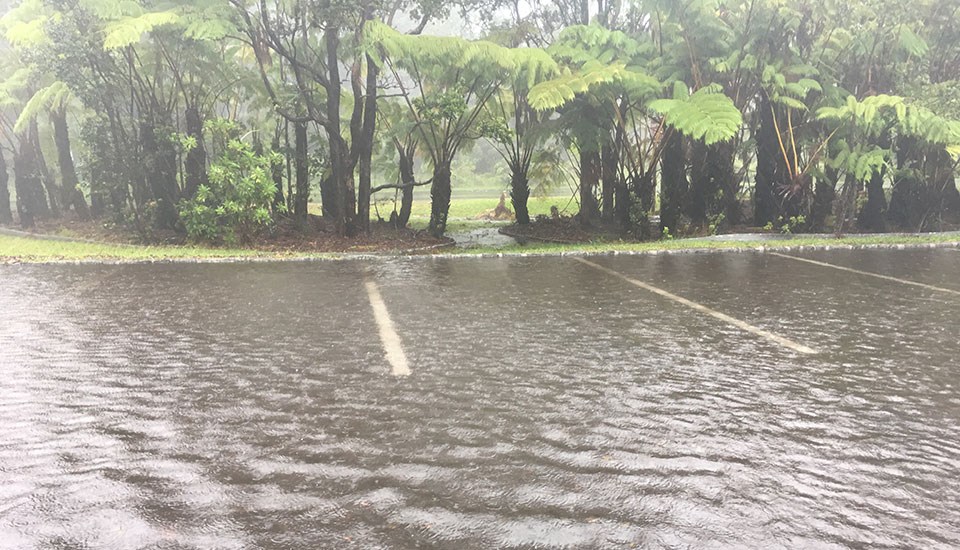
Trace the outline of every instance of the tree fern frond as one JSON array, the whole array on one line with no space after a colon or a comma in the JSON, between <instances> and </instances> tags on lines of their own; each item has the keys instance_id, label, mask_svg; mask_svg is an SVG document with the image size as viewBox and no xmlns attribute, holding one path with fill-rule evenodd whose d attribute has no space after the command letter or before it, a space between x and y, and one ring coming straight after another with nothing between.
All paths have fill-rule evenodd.
<instances>
[{"instance_id":1,"label":"tree fern frond","mask_svg":"<svg viewBox=\"0 0 960 550\"><path fill-rule=\"evenodd\" d=\"M677 130L693 139L703 140L708 145L732 139L740 130L742 123L742 115L740 111L726 95L702 89L684 99L662 99L653 101L649 105L650 109L663 115L666 123Z\"/></svg>"},{"instance_id":2,"label":"tree fern frond","mask_svg":"<svg viewBox=\"0 0 960 550\"><path fill-rule=\"evenodd\" d=\"M103 46L105 50L110 50L123 48L139 42L143 34L151 31L156 28L175 23L179 21L179 15L172 11L163 11L161 12L150 12L137 16L124 18L107 24L105 28L105 35Z\"/></svg>"}]
</instances>

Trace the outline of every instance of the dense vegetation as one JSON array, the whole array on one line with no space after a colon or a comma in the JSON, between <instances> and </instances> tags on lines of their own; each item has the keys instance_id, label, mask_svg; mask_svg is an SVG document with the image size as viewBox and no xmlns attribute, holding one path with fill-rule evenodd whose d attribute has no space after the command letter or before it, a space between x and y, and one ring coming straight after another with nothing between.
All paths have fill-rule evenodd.
<instances>
[{"instance_id":1,"label":"dense vegetation","mask_svg":"<svg viewBox=\"0 0 960 550\"><path fill-rule=\"evenodd\" d=\"M574 173L581 225L641 238L750 225L788 231L931 230L957 223L960 203L956 180L960 133L960 1L831 0L673 0L517 2L498 0L29 0L1 2L3 39L0 49L0 223L32 226L40 219L65 215L108 218L142 234L176 232L212 242L243 242L282 218L311 231L309 203L321 203L324 226L345 236L370 231L373 193L392 191L398 196L389 223L406 226L416 185L430 185L430 232L439 237L446 231L456 159L477 141L489 142L501 155L518 224L528 224L530 189ZM458 13L483 29L484 40L424 34L429 25ZM652 214L659 214L659 229L648 222Z\"/></svg>"}]
</instances>

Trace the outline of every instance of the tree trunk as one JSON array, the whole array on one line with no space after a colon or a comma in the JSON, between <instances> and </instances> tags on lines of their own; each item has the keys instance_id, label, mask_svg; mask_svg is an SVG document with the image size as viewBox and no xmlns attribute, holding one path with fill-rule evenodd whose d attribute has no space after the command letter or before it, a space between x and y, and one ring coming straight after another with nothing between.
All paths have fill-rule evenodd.
<instances>
[{"instance_id":1,"label":"tree trunk","mask_svg":"<svg viewBox=\"0 0 960 550\"><path fill-rule=\"evenodd\" d=\"M602 165L601 172L601 194L602 198L601 215L603 223L611 223L614 218L614 203L618 177L617 170L619 163L619 158L617 152L612 143L605 143L602 148L601 153L601 161Z\"/></svg>"},{"instance_id":2,"label":"tree trunk","mask_svg":"<svg viewBox=\"0 0 960 550\"><path fill-rule=\"evenodd\" d=\"M275 214L280 211L285 203L283 184L284 168L282 162L275 162L271 167L271 175L275 188L272 206ZM271 145L272 152L277 153L280 149L280 136L278 131L274 136Z\"/></svg>"},{"instance_id":3,"label":"tree trunk","mask_svg":"<svg viewBox=\"0 0 960 550\"><path fill-rule=\"evenodd\" d=\"M362 231L368 232L370 228L370 214L372 167L372 155L376 129L377 101L377 85L378 71L377 66L373 59L367 56L367 72L363 114L363 122L359 146L358 208L357 212L359 227Z\"/></svg>"},{"instance_id":4,"label":"tree trunk","mask_svg":"<svg viewBox=\"0 0 960 550\"><path fill-rule=\"evenodd\" d=\"M144 156L145 179L151 194L158 204L154 221L155 226L160 229L175 229L179 218L176 204L178 199L179 189L176 178L176 152L171 144L161 144L156 133L156 128L153 122L143 120L140 127L141 133L140 137Z\"/></svg>"},{"instance_id":5,"label":"tree trunk","mask_svg":"<svg viewBox=\"0 0 960 550\"><path fill-rule=\"evenodd\" d=\"M403 186L401 193L401 205L397 220L397 224L398 228L405 228L409 222L413 201L415 177L414 168L414 147L398 148L399 158L400 179Z\"/></svg>"},{"instance_id":6,"label":"tree trunk","mask_svg":"<svg viewBox=\"0 0 960 550\"><path fill-rule=\"evenodd\" d=\"M184 194L186 198L192 199L201 185L207 185L206 163L207 159L203 136L203 122L199 110L195 105L187 107L184 114L186 134L194 139L196 144L186 155L184 167L186 173Z\"/></svg>"},{"instance_id":7,"label":"tree trunk","mask_svg":"<svg viewBox=\"0 0 960 550\"><path fill-rule=\"evenodd\" d=\"M356 198L353 186L353 166L348 148L341 131L341 96L342 84L340 74L340 60L338 54L339 44L339 28L335 26L328 26L324 33L324 39L326 46L328 81L326 97L326 127L330 151L331 173L331 182L335 190L335 206L332 210L338 231L342 234L348 233L354 228L356 212Z\"/></svg>"},{"instance_id":8,"label":"tree trunk","mask_svg":"<svg viewBox=\"0 0 960 550\"><path fill-rule=\"evenodd\" d=\"M440 238L445 234L450 204L451 194L451 168L450 161L443 161L437 163L434 168L431 189L431 216L429 224L429 232L435 237Z\"/></svg>"},{"instance_id":9,"label":"tree trunk","mask_svg":"<svg viewBox=\"0 0 960 550\"><path fill-rule=\"evenodd\" d=\"M883 186L884 177L887 169L884 167L874 173L870 179L866 181L867 200L858 217L858 225L863 229L868 231L881 232L886 230L886 224L885 219L887 208L887 203Z\"/></svg>"},{"instance_id":10,"label":"tree trunk","mask_svg":"<svg viewBox=\"0 0 960 550\"><path fill-rule=\"evenodd\" d=\"M812 231L825 231L828 216L831 214L836 196L836 187L839 179L839 175L836 169L827 168L825 176L817 179L814 194L814 198L809 221L809 226Z\"/></svg>"},{"instance_id":11,"label":"tree trunk","mask_svg":"<svg viewBox=\"0 0 960 550\"><path fill-rule=\"evenodd\" d=\"M530 219L528 207L528 202L530 191L528 177L526 171L521 166L513 166L511 169L511 190L510 195L516 218L516 222L520 225L526 225L530 223Z\"/></svg>"},{"instance_id":12,"label":"tree trunk","mask_svg":"<svg viewBox=\"0 0 960 550\"><path fill-rule=\"evenodd\" d=\"M13 220L11 206L9 190L8 186L9 180L8 167L2 150L0 150L0 224L11 224Z\"/></svg>"},{"instance_id":13,"label":"tree trunk","mask_svg":"<svg viewBox=\"0 0 960 550\"><path fill-rule=\"evenodd\" d=\"M718 143L711 146L712 165L716 170L715 176L716 184L721 194L721 205L717 213L723 212L727 225L732 226L739 225L742 221L742 207L740 200L741 181L737 177L735 166L735 159L737 148L736 142L731 140L726 142Z\"/></svg>"},{"instance_id":14,"label":"tree trunk","mask_svg":"<svg viewBox=\"0 0 960 550\"><path fill-rule=\"evenodd\" d=\"M695 226L704 226L708 220L708 204L716 191L709 149L701 140L691 142L690 175L689 191L685 205L685 212Z\"/></svg>"},{"instance_id":15,"label":"tree trunk","mask_svg":"<svg viewBox=\"0 0 960 550\"><path fill-rule=\"evenodd\" d=\"M55 182L50 173L43 154L40 139L39 126L37 120L33 119L30 124L29 131L29 138L35 151L36 164L38 169L42 184L40 191L42 198L45 190L46 197L41 200L42 206L45 210L44 215L48 215L54 217L60 217L60 210L59 197L61 193L57 187Z\"/></svg>"},{"instance_id":16,"label":"tree trunk","mask_svg":"<svg viewBox=\"0 0 960 550\"><path fill-rule=\"evenodd\" d=\"M946 149L940 148L937 152L933 164L934 168L932 180L938 195L938 205L941 214L949 224L956 224L960 219L960 191L957 186L954 163L952 158Z\"/></svg>"},{"instance_id":17,"label":"tree trunk","mask_svg":"<svg viewBox=\"0 0 960 550\"><path fill-rule=\"evenodd\" d=\"M32 140L21 135L20 146L15 152L14 161L15 188L17 197L17 210L21 226L25 228L31 228L35 226L36 218L43 217L47 211L40 173L36 157L36 153Z\"/></svg>"},{"instance_id":18,"label":"tree trunk","mask_svg":"<svg viewBox=\"0 0 960 550\"><path fill-rule=\"evenodd\" d=\"M600 152L581 150L580 155L580 207L579 218L582 225L589 226L596 225L600 217L599 207L595 195L595 190L599 183L602 169L601 164Z\"/></svg>"},{"instance_id":19,"label":"tree trunk","mask_svg":"<svg viewBox=\"0 0 960 550\"><path fill-rule=\"evenodd\" d=\"M294 218L302 223L306 221L308 214L309 190L308 126L306 122L296 122L294 126L295 134L295 156L294 160L295 170L295 179ZM325 210L331 205L323 204Z\"/></svg>"},{"instance_id":20,"label":"tree trunk","mask_svg":"<svg viewBox=\"0 0 960 550\"><path fill-rule=\"evenodd\" d=\"M687 194L688 188L685 165L686 161L683 148L683 141L680 135L674 131L670 131L666 137L666 141L661 158L661 208L660 227L661 233L667 230L677 233L679 226L684 200Z\"/></svg>"},{"instance_id":21,"label":"tree trunk","mask_svg":"<svg viewBox=\"0 0 960 550\"><path fill-rule=\"evenodd\" d=\"M782 160L770 102L765 95L761 95L758 107L759 117L759 125L756 132L757 154L757 170L755 178L754 207L754 222L756 226L763 227L769 224L775 224L778 220L779 210L777 196L777 188L780 183Z\"/></svg>"},{"instance_id":22,"label":"tree trunk","mask_svg":"<svg viewBox=\"0 0 960 550\"><path fill-rule=\"evenodd\" d=\"M69 128L65 111L60 108L49 113L54 127L54 135L58 156L58 163L61 175L64 205L71 205L79 219L87 221L90 217L90 211L85 200L83 193L79 188L79 180L73 160L70 139Z\"/></svg>"}]
</instances>

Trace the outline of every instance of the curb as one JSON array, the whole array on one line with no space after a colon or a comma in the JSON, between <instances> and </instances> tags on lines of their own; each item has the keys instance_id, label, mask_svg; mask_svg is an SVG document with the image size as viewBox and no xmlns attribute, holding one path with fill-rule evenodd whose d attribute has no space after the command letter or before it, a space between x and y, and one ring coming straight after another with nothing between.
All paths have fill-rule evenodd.
<instances>
[{"instance_id":1,"label":"curb","mask_svg":"<svg viewBox=\"0 0 960 550\"><path fill-rule=\"evenodd\" d=\"M685 255L737 253L796 252L831 251L945 249L960 249L960 240L939 242L886 244L855 244L739 247L715 248L660 249L636 251L590 251L485 253L477 254L461 253L407 254L401 253L387 254L335 253L321 256L285 257L253 256L247 257L171 258L119 260L102 260L91 259L34 261L0 260L0 265L122 265L229 264L294 263L344 261L371 261L395 258L428 260L439 259L479 259L502 258L638 256Z\"/></svg>"}]
</instances>

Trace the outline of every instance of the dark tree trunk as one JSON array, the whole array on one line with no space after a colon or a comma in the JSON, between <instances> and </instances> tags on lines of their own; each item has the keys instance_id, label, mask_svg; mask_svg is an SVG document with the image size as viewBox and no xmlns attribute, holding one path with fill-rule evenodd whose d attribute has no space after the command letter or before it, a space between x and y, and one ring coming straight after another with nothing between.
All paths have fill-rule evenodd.
<instances>
[{"instance_id":1,"label":"dark tree trunk","mask_svg":"<svg viewBox=\"0 0 960 550\"><path fill-rule=\"evenodd\" d=\"M329 26L324 33L324 39L326 46L328 81L326 93L326 127L330 151L331 173L331 182L335 189L335 207L331 208L338 230L342 234L350 233L355 227L356 207L356 198L353 183L353 166L350 152L341 132L341 96L342 84L340 74L340 63L338 52L340 42L339 29L335 26Z\"/></svg>"},{"instance_id":2,"label":"dark tree trunk","mask_svg":"<svg viewBox=\"0 0 960 550\"><path fill-rule=\"evenodd\" d=\"M628 183L624 178L617 178L615 183L614 194L613 216L616 224L620 231L625 232L630 231L631 221L631 210L632 202L630 190ZM643 185L635 181L633 181L636 195L642 204L641 191ZM645 216L649 211L649 209L643 210Z\"/></svg>"},{"instance_id":3,"label":"dark tree trunk","mask_svg":"<svg viewBox=\"0 0 960 550\"><path fill-rule=\"evenodd\" d=\"M9 188L8 189L9 180L8 167L2 150L0 150L0 224L11 224L13 220L11 206Z\"/></svg>"},{"instance_id":4,"label":"dark tree trunk","mask_svg":"<svg viewBox=\"0 0 960 550\"><path fill-rule=\"evenodd\" d=\"M359 228L364 231L370 231L370 214L372 167L372 155L376 129L377 101L377 80L379 71L373 59L367 56L367 72L363 114L363 122L359 146L358 210L357 212Z\"/></svg>"},{"instance_id":5,"label":"dark tree trunk","mask_svg":"<svg viewBox=\"0 0 960 550\"><path fill-rule=\"evenodd\" d=\"M17 209L21 227L30 228L34 227L37 219L45 216L45 212L49 211L46 207L39 168L36 157L36 152L31 140L24 136L19 142L20 147L15 151L14 160L15 187L17 198Z\"/></svg>"},{"instance_id":6,"label":"dark tree trunk","mask_svg":"<svg viewBox=\"0 0 960 550\"><path fill-rule=\"evenodd\" d=\"M960 220L960 190L958 190L955 175L955 164L947 150L942 148L937 151L934 163L934 175L932 179L938 194L938 206L942 215L948 223L955 224Z\"/></svg>"},{"instance_id":7,"label":"dark tree trunk","mask_svg":"<svg viewBox=\"0 0 960 550\"><path fill-rule=\"evenodd\" d=\"M579 218L581 223L586 226L596 225L600 218L599 206L595 196L595 190L599 184L602 170L600 152L596 151L580 150L580 207Z\"/></svg>"},{"instance_id":8,"label":"dark tree trunk","mask_svg":"<svg viewBox=\"0 0 960 550\"><path fill-rule=\"evenodd\" d=\"M694 226L704 226L708 220L709 203L716 192L714 177L709 148L701 141L692 141L690 149L690 178L689 191L685 205L685 212Z\"/></svg>"},{"instance_id":9,"label":"dark tree trunk","mask_svg":"<svg viewBox=\"0 0 960 550\"><path fill-rule=\"evenodd\" d=\"M415 177L414 168L414 147L398 148L399 156L399 166L401 183L403 187L401 191L401 205L397 220L397 225L400 229L406 227L409 222L413 201Z\"/></svg>"},{"instance_id":10,"label":"dark tree trunk","mask_svg":"<svg viewBox=\"0 0 960 550\"><path fill-rule=\"evenodd\" d=\"M710 149L712 160L711 165L716 169L715 176L716 184L719 189L722 203L717 213L723 212L727 224L731 226L738 225L742 222L742 207L740 200L741 181L737 177L735 168L736 144L734 140L715 144Z\"/></svg>"},{"instance_id":11,"label":"dark tree trunk","mask_svg":"<svg viewBox=\"0 0 960 550\"><path fill-rule=\"evenodd\" d=\"M95 182L91 182L90 197L90 211L92 217L97 218L103 215L106 209L106 205L103 192L98 187L100 185Z\"/></svg>"},{"instance_id":12,"label":"dark tree trunk","mask_svg":"<svg viewBox=\"0 0 960 550\"><path fill-rule=\"evenodd\" d=\"M867 201L858 216L858 225L863 229L868 231L881 232L886 230L886 224L885 219L887 208L887 203L883 186L886 169L881 167L881 170L874 173L866 183Z\"/></svg>"},{"instance_id":13,"label":"dark tree trunk","mask_svg":"<svg viewBox=\"0 0 960 550\"><path fill-rule=\"evenodd\" d=\"M526 171L522 167L517 166L512 167L511 184L511 190L510 195L516 218L516 222L521 225L526 225L530 223L530 219L528 207L528 201L530 192L529 183Z\"/></svg>"},{"instance_id":14,"label":"dark tree trunk","mask_svg":"<svg viewBox=\"0 0 960 550\"><path fill-rule=\"evenodd\" d=\"M449 161L444 161L436 164L433 173L433 179L431 187L431 216L429 224L429 232L435 237L440 238L445 234L450 204L451 194L451 167Z\"/></svg>"},{"instance_id":15,"label":"dark tree trunk","mask_svg":"<svg viewBox=\"0 0 960 550\"><path fill-rule=\"evenodd\" d=\"M190 199L194 197L200 186L207 184L206 162L207 158L203 137L203 122L199 110L195 105L187 107L184 114L186 134L195 139L196 145L187 153L184 165L186 175L184 193L186 198Z\"/></svg>"},{"instance_id":16,"label":"dark tree trunk","mask_svg":"<svg viewBox=\"0 0 960 550\"><path fill-rule=\"evenodd\" d=\"M42 196L45 190L46 197L41 202L45 210L44 215L49 215L55 217L60 217L60 209L59 198L61 193L51 175L43 154L40 139L39 126L37 120L33 119L30 124L29 134L32 145L35 150L35 156L38 169L42 184L41 191Z\"/></svg>"},{"instance_id":17,"label":"dark tree trunk","mask_svg":"<svg viewBox=\"0 0 960 550\"><path fill-rule=\"evenodd\" d=\"M90 211L85 200L83 193L79 188L79 180L73 160L68 123L65 111L58 109L50 113L54 128L54 135L58 156L58 163L62 179L63 199L64 204L72 206L79 219L86 220L90 218Z\"/></svg>"},{"instance_id":18,"label":"dark tree trunk","mask_svg":"<svg viewBox=\"0 0 960 550\"><path fill-rule=\"evenodd\" d=\"M305 222L308 215L309 189L308 129L307 122L296 122L294 126L295 132L295 156L294 160L296 185L294 203L294 217L301 222ZM324 203L323 207L326 212L331 205ZM336 211L331 208L331 212L334 216Z\"/></svg>"},{"instance_id":19,"label":"dark tree trunk","mask_svg":"<svg viewBox=\"0 0 960 550\"><path fill-rule=\"evenodd\" d=\"M681 136L676 132L671 131L667 134L661 158L661 208L660 227L661 233L666 229L675 233L679 228L683 204L688 190L683 142Z\"/></svg>"},{"instance_id":20,"label":"dark tree trunk","mask_svg":"<svg viewBox=\"0 0 960 550\"><path fill-rule=\"evenodd\" d=\"M757 154L757 170L755 180L754 205L754 222L756 226L761 227L778 222L779 212L779 202L777 198L777 188L782 184L781 180L783 163L770 103L766 96L762 95L759 102L758 111L760 115L759 125L756 132Z\"/></svg>"},{"instance_id":21,"label":"dark tree trunk","mask_svg":"<svg viewBox=\"0 0 960 550\"><path fill-rule=\"evenodd\" d=\"M606 223L612 222L614 218L614 202L618 177L617 170L619 163L619 157L615 148L612 143L607 143L602 147L601 154L601 193L602 199L601 212L602 220Z\"/></svg>"},{"instance_id":22,"label":"dark tree trunk","mask_svg":"<svg viewBox=\"0 0 960 550\"><path fill-rule=\"evenodd\" d=\"M883 184L887 173L886 166L873 173L865 183L867 199L862 209L858 214L858 224L863 230L881 232L887 229L886 220L888 205ZM880 137L877 145L887 150L891 145L891 138L889 131L885 131Z\"/></svg>"},{"instance_id":23,"label":"dark tree trunk","mask_svg":"<svg viewBox=\"0 0 960 550\"><path fill-rule=\"evenodd\" d=\"M157 203L156 217L154 221L156 227L160 229L175 229L179 218L176 204L179 196L179 188L176 177L176 152L172 145L167 143L161 143L157 135L155 125L148 121L142 121L140 127L141 133L140 137L144 157L145 179L151 194Z\"/></svg>"},{"instance_id":24,"label":"dark tree trunk","mask_svg":"<svg viewBox=\"0 0 960 550\"><path fill-rule=\"evenodd\" d=\"M809 226L812 231L825 231L826 227L827 219L833 210L833 207L836 196L836 188L839 178L837 170L828 167L824 177L818 178L815 187L813 204L809 221Z\"/></svg>"},{"instance_id":25,"label":"dark tree trunk","mask_svg":"<svg viewBox=\"0 0 960 550\"><path fill-rule=\"evenodd\" d=\"M271 174L275 187L273 202L272 206L275 214L280 211L285 203L283 188L284 167L281 162L275 162L271 168ZM271 146L273 152L278 152L280 149L280 137L278 131L274 136Z\"/></svg>"},{"instance_id":26,"label":"dark tree trunk","mask_svg":"<svg viewBox=\"0 0 960 550\"><path fill-rule=\"evenodd\" d=\"M923 152L915 138L902 137L897 140L897 163L899 176L893 188L887 214L888 219L893 226L909 230L919 225L924 215L924 207L922 197L923 183L920 179L920 173L919 169L923 160Z\"/></svg>"}]
</instances>

